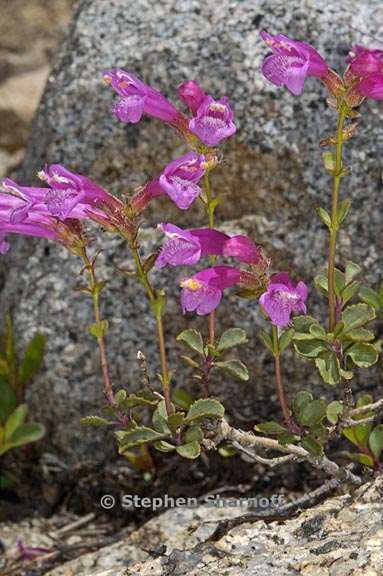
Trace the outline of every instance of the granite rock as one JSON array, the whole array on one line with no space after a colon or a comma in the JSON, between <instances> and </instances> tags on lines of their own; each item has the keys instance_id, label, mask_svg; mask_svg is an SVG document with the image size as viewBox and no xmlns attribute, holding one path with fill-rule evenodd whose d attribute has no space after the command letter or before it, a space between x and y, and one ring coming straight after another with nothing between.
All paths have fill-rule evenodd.
<instances>
[{"instance_id":1,"label":"granite rock","mask_svg":"<svg viewBox=\"0 0 383 576\"><path fill-rule=\"evenodd\" d=\"M216 96L228 95L235 111L239 134L224 146L224 159L214 175L213 187L226 196L217 216L231 231L248 231L271 255L275 269L291 270L294 277L310 283L315 269L325 263L327 244L326 231L316 216L316 207L329 204L330 179L321 166L321 151L317 142L334 130L335 116L326 106L324 91L319 82L309 78L304 94L299 99L266 83L258 69L267 50L259 38L261 28L311 41L333 67L342 70L349 47L355 43L371 43L383 24L383 11L380 0L363 0L351 9L347 0L330 4L324 0L293 0L287 4L281 0L223 0L219 3L190 0L164 0L159 3L141 0L131 3L120 0L80 0L67 39L60 50L32 129L27 154L18 179L31 183L37 170L46 162L62 162L75 171L85 173L116 194L129 193L152 176L172 158L184 151L183 144L164 126L149 118L134 126L121 124L109 113L115 95L101 82L101 71L112 66L124 66L174 99L176 87L187 78L197 78L206 91ZM88 453L101 460L111 454L102 434L81 430L78 417L95 412L102 399L97 353L85 326L91 321L91 306L74 289L81 266L61 248L39 242L18 240L1 264L0 283L2 294L1 314L12 308L21 346L37 329L47 334L49 342L45 373L29 390L32 414L48 426L47 450L57 452L72 462ZM373 284L379 280L382 253L381 216L383 202L381 176L383 106L379 103L365 103L359 135L347 145L346 162L353 170L344 185L354 204L349 220L340 237L339 260L351 257L363 265L365 278ZM104 297L104 311L112 322L108 338L113 380L120 386L136 387L139 374L135 356L139 347L149 357L152 374L158 369L153 321L141 289L125 277L116 275L115 267L130 261L124 242L105 236L97 241L103 252L99 259L100 277L112 278ZM230 296L228 309L220 317L221 326L243 325L248 331L252 349L241 355L250 367L251 378L248 384L217 382L212 392L219 394L224 387L234 415L256 419L276 413L271 362L256 336L263 321L256 306ZM159 245L159 235L153 228L160 219L173 218L184 224L203 225L203 215L197 206L181 216L168 201L160 201L149 213L141 238L144 252ZM182 272L172 270L153 276L156 285L170 287L166 332L173 337L183 328L195 325L193 319L180 318L177 281ZM324 390L310 367L288 356L284 371L289 389L312 383L320 394ZM376 369L360 378L360 389L373 390L379 377ZM312 293L310 305L325 313L325 308ZM174 359L178 348L171 345L170 360Z\"/></svg>"}]
</instances>

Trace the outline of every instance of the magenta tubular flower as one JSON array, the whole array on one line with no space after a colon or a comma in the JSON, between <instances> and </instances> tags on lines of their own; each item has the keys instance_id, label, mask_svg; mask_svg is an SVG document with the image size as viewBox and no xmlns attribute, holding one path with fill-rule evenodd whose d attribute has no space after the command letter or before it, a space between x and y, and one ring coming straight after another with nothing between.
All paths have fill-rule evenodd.
<instances>
[{"instance_id":1,"label":"magenta tubular flower","mask_svg":"<svg viewBox=\"0 0 383 576\"><path fill-rule=\"evenodd\" d=\"M194 202L201 192L201 188L198 184L205 172L205 157L195 152L190 152L170 163L164 170L160 176L158 182L159 187L163 190L180 209L186 210Z\"/></svg>"},{"instance_id":2,"label":"magenta tubular flower","mask_svg":"<svg viewBox=\"0 0 383 576\"><path fill-rule=\"evenodd\" d=\"M272 50L273 54L265 58L262 67L262 72L265 77L276 86L285 86L295 95L300 95L303 90L306 76L325 77L329 70L325 61L313 47L306 43L291 39L281 34L273 36L263 31L260 36Z\"/></svg>"},{"instance_id":3,"label":"magenta tubular flower","mask_svg":"<svg viewBox=\"0 0 383 576\"><path fill-rule=\"evenodd\" d=\"M211 96L206 96L198 108L195 117L189 121L189 130L198 137L202 142L208 146L216 146L223 140L233 135L236 131L236 127L233 121L233 114L227 97L223 97L218 100L214 100Z\"/></svg>"},{"instance_id":4,"label":"magenta tubular flower","mask_svg":"<svg viewBox=\"0 0 383 576\"><path fill-rule=\"evenodd\" d=\"M295 288L293 285L287 273L280 273L274 275L271 279L268 289L265 293L261 295L259 301L261 305L270 317L272 324L283 327L289 326L290 318L292 313L307 313L305 302L308 295L308 288L303 282L299 282Z\"/></svg>"},{"instance_id":5,"label":"magenta tubular flower","mask_svg":"<svg viewBox=\"0 0 383 576\"><path fill-rule=\"evenodd\" d=\"M147 85L132 74L120 68L115 68L104 73L104 79L116 91L120 98L113 108L113 111L119 120L125 123L135 123L139 122L143 114L155 117L165 122L177 126L182 118L181 114L171 102L158 91Z\"/></svg>"},{"instance_id":6,"label":"magenta tubular flower","mask_svg":"<svg viewBox=\"0 0 383 576\"><path fill-rule=\"evenodd\" d=\"M158 226L166 235L169 238L163 246L155 264L156 268L162 268L166 266L191 265L196 264L202 256L209 255L220 255L224 244L229 237L225 234L216 230L207 228L208 229L183 230L173 224L167 223L163 223Z\"/></svg>"},{"instance_id":7,"label":"magenta tubular flower","mask_svg":"<svg viewBox=\"0 0 383 576\"><path fill-rule=\"evenodd\" d=\"M199 107L207 96L198 83L193 80L185 82L178 87L177 92L179 97L190 109L194 117L196 115Z\"/></svg>"},{"instance_id":8,"label":"magenta tubular flower","mask_svg":"<svg viewBox=\"0 0 383 576\"><path fill-rule=\"evenodd\" d=\"M355 76L363 78L376 74L383 74L383 50L377 49L371 50L357 44L353 49L347 61L349 64L349 68L352 74Z\"/></svg>"},{"instance_id":9,"label":"magenta tubular flower","mask_svg":"<svg viewBox=\"0 0 383 576\"><path fill-rule=\"evenodd\" d=\"M375 100L383 100L383 73L379 74L372 74L362 79L353 89L353 90L357 92L363 96Z\"/></svg>"},{"instance_id":10,"label":"magenta tubular flower","mask_svg":"<svg viewBox=\"0 0 383 576\"><path fill-rule=\"evenodd\" d=\"M224 289L239 283L241 279L241 272L236 268L228 266L216 266L201 271L192 276L181 281L182 292L181 295L181 304L183 313L195 311L199 315L206 315L213 311L220 303Z\"/></svg>"},{"instance_id":11,"label":"magenta tubular flower","mask_svg":"<svg viewBox=\"0 0 383 576\"><path fill-rule=\"evenodd\" d=\"M223 247L222 254L225 256L230 256L235 258L241 262L251 264L257 264L262 257L262 253L261 249L254 244L247 236L243 235L237 235L230 238L226 241Z\"/></svg>"}]
</instances>

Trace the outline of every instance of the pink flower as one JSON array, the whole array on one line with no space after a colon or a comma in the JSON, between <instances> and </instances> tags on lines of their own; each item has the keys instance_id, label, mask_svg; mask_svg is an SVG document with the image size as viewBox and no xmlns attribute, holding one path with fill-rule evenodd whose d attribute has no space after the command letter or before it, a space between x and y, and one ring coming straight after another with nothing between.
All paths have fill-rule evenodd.
<instances>
[{"instance_id":1,"label":"pink flower","mask_svg":"<svg viewBox=\"0 0 383 576\"><path fill-rule=\"evenodd\" d=\"M163 121L177 126L182 118L182 115L173 104L158 91L144 83L132 74L120 68L114 68L104 73L104 79L116 91L120 98L112 110L119 120L125 123L135 123L139 122L143 114L158 118Z\"/></svg>"},{"instance_id":2,"label":"pink flower","mask_svg":"<svg viewBox=\"0 0 383 576\"><path fill-rule=\"evenodd\" d=\"M169 238L163 246L159 255L155 263L156 267L161 268L166 266L191 265L196 264L202 256L209 255L218 255L222 254L222 247L229 237L225 234L216 230L207 228L205 229L184 230L170 223L163 223L158 226L166 235Z\"/></svg>"},{"instance_id":3,"label":"pink flower","mask_svg":"<svg viewBox=\"0 0 383 576\"><path fill-rule=\"evenodd\" d=\"M195 117L189 121L189 130L198 137L202 142L208 146L216 146L223 140L233 135L236 131L236 127L233 121L233 114L227 97L223 97L218 100L214 100L211 96L206 96L198 108Z\"/></svg>"},{"instance_id":4,"label":"pink flower","mask_svg":"<svg viewBox=\"0 0 383 576\"><path fill-rule=\"evenodd\" d=\"M356 91L363 96L375 100L383 100L383 73L378 74L372 74L364 78L355 86L353 90Z\"/></svg>"},{"instance_id":5,"label":"pink flower","mask_svg":"<svg viewBox=\"0 0 383 576\"><path fill-rule=\"evenodd\" d=\"M324 77L328 73L329 69L325 61L313 47L306 43L292 39L281 34L273 36L263 31L260 36L272 50L273 54L265 58L262 67L262 72L266 78L276 86L285 86L295 95L300 95L303 91L306 76Z\"/></svg>"},{"instance_id":6,"label":"pink flower","mask_svg":"<svg viewBox=\"0 0 383 576\"><path fill-rule=\"evenodd\" d=\"M225 256L230 256L235 258L241 262L251 264L257 264L262 257L262 253L261 249L254 244L247 236L243 235L237 235L230 238L226 241L223 247L222 254Z\"/></svg>"},{"instance_id":7,"label":"pink flower","mask_svg":"<svg viewBox=\"0 0 383 576\"><path fill-rule=\"evenodd\" d=\"M270 317L272 324L283 327L287 326L290 321L291 314L300 312L306 314L306 307L305 303L308 295L308 288L303 282L299 282L295 288L293 285L287 273L279 273L272 277L267 291L260 297L259 301L262 306Z\"/></svg>"},{"instance_id":8,"label":"pink flower","mask_svg":"<svg viewBox=\"0 0 383 576\"><path fill-rule=\"evenodd\" d=\"M372 50L356 44L347 61L349 64L350 70L354 76L361 77L363 78L375 74L383 73L383 50L376 49Z\"/></svg>"},{"instance_id":9,"label":"pink flower","mask_svg":"<svg viewBox=\"0 0 383 576\"><path fill-rule=\"evenodd\" d=\"M178 87L177 92L179 97L190 109L194 117L196 115L199 107L202 103L206 97L206 93L202 89L197 82L191 80L185 82Z\"/></svg>"},{"instance_id":10,"label":"pink flower","mask_svg":"<svg viewBox=\"0 0 383 576\"><path fill-rule=\"evenodd\" d=\"M228 266L215 266L201 271L192 276L181 281L182 292L181 295L181 304L183 313L195 311L199 315L206 315L213 311L220 303L224 289L239 283L241 279L241 273L239 269Z\"/></svg>"}]
</instances>

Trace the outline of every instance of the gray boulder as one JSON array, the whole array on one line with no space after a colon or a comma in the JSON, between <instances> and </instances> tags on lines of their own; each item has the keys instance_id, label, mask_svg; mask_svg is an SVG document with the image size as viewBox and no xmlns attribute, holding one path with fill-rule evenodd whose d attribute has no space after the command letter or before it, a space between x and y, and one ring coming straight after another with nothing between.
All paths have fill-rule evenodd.
<instances>
[{"instance_id":1,"label":"gray boulder","mask_svg":"<svg viewBox=\"0 0 383 576\"><path fill-rule=\"evenodd\" d=\"M342 70L349 47L356 42L372 44L383 24L383 11L380 0L362 0L350 10L350 3L344 0L331 4L324 0L293 1L223 0L219 3L190 0L169 1L81 0L78 5L67 40L61 47L31 132L28 150L19 180L31 184L38 169L46 162L61 162L73 170L88 175L114 193L125 195L154 175L173 158L184 151L184 146L166 127L147 117L136 126L120 124L109 112L115 95L102 83L102 69L122 65L175 99L175 89L184 79L197 78L206 91L216 96L228 95L234 108L239 133L225 145L224 160L214 176L213 186L227 197L217 215L232 231L247 231L272 256L274 268L290 270L295 278L311 282L315 270L326 262L327 233L316 216L316 207L329 204L331 182L321 166L320 139L332 133L337 118L326 106L324 90L318 81L308 79L303 97L297 98L266 83L259 70L267 49L258 36L261 29L282 33L312 42L334 68ZM59 247L40 242L18 240L1 264L2 314L12 308L20 345L38 329L47 334L49 342L45 373L29 390L34 417L45 422L49 430L48 447L71 462L88 454L100 459L110 454L102 434L83 430L79 424L79 416L96 412L102 399L96 347L86 327L92 320L91 303L74 290L81 264ZM359 135L347 145L347 164L353 168L343 187L354 202L351 215L340 237L339 260L352 257L363 265L365 279L372 283L379 281L382 248L381 219L383 204L381 173L383 104L365 103ZM158 368L154 324L141 288L115 271L115 267L130 261L124 242L104 235L97 242L104 249L100 259L100 277L112 278L104 297L104 313L112 320L108 342L114 383L134 389L140 373L135 359L138 347L146 353L153 375ZM229 305L218 314L221 329L240 324L248 330L251 347L241 358L249 365L251 376L249 384L216 381L212 392L228 396L234 415L255 420L278 412L275 403L272 365L257 336L262 321L256 305L228 296ZM182 215L168 201L160 201L149 213L141 239L145 252L159 245L160 238L153 228L157 222L168 218L186 225L203 225L205 218L197 206ZM206 321L180 318L177 282L181 272L173 270L153 276L156 284L170 289L166 330L172 342L180 329L196 325L206 331ZM289 353L283 369L290 392L309 382L319 394L324 390L310 366L295 361ZM377 369L360 378L359 389L373 389L378 379ZM312 290L310 306L325 314L325 302L319 303ZM170 358L173 363L180 349L171 344ZM184 383L187 378L177 374L177 382Z\"/></svg>"}]
</instances>

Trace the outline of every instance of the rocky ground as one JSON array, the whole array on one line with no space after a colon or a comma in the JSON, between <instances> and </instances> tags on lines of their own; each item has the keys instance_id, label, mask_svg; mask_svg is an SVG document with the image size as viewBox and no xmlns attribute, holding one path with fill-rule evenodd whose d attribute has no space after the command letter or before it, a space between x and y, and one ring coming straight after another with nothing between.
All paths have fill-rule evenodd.
<instances>
[{"instance_id":1,"label":"rocky ground","mask_svg":"<svg viewBox=\"0 0 383 576\"><path fill-rule=\"evenodd\" d=\"M57 45L62 39L69 23L72 7L76 0L0 0L0 123L1 127L0 138L0 178L14 170L20 163L24 155L25 147L32 119L41 97L49 72Z\"/></svg>"}]
</instances>

